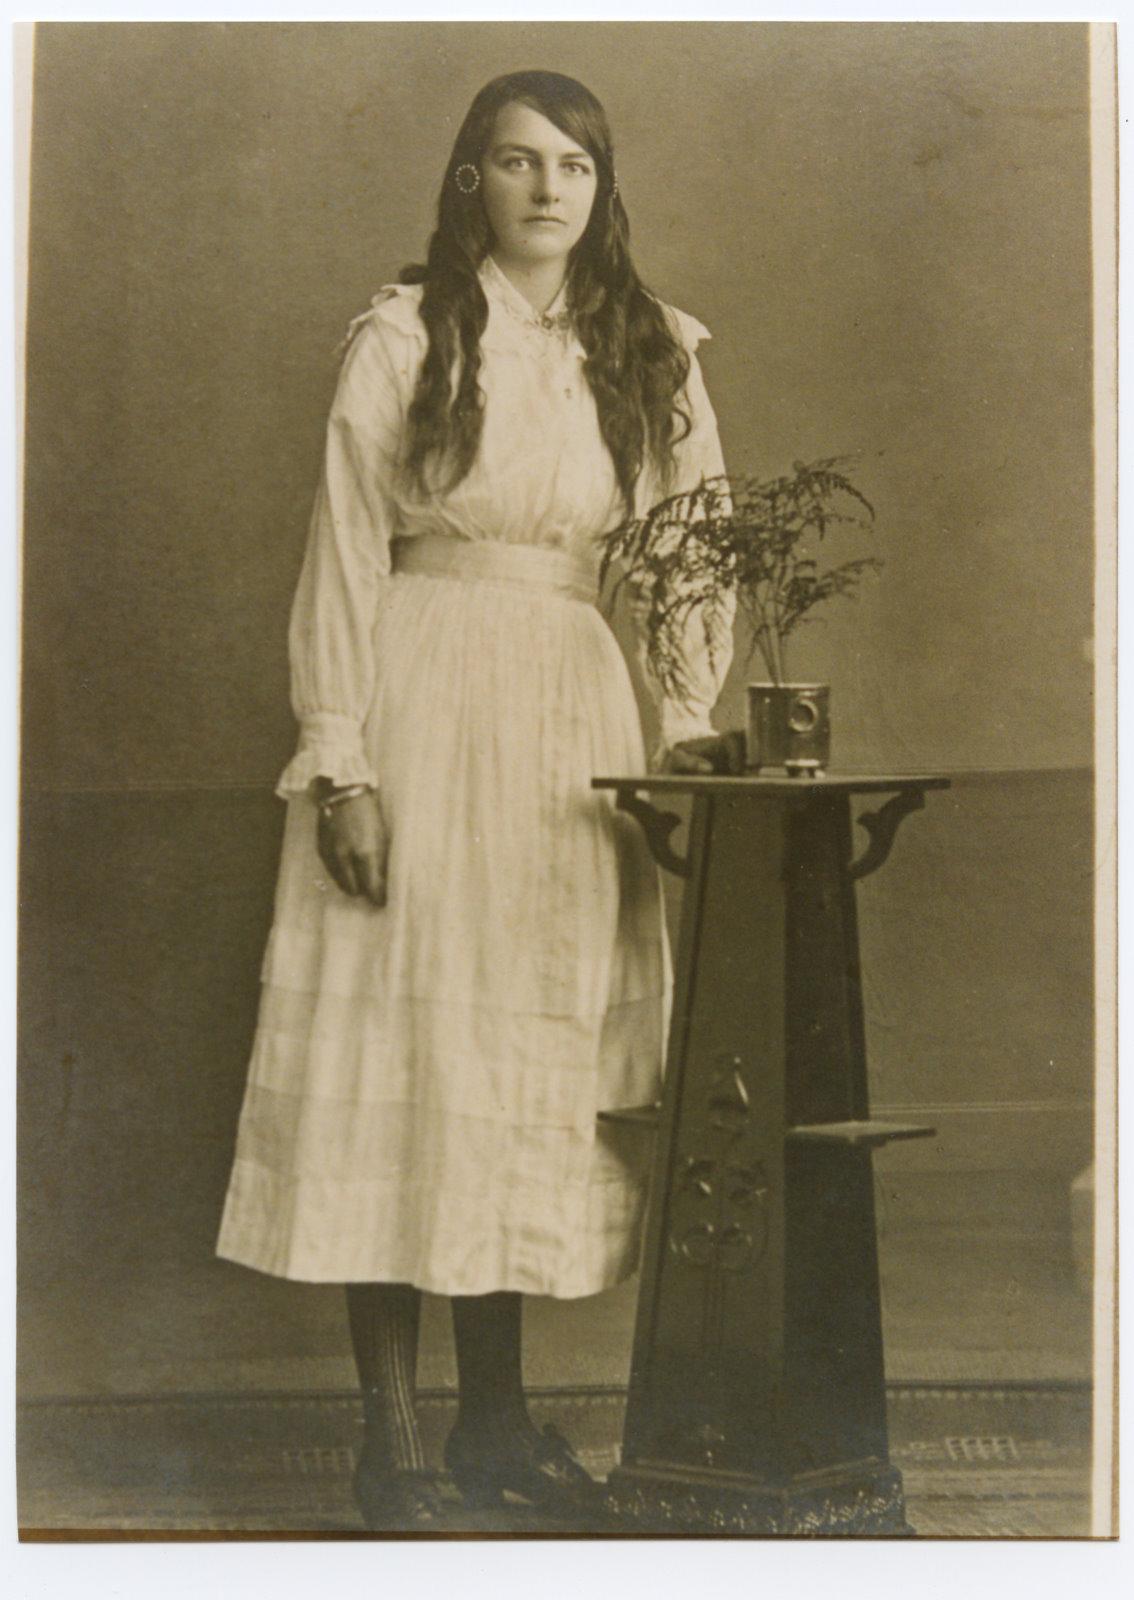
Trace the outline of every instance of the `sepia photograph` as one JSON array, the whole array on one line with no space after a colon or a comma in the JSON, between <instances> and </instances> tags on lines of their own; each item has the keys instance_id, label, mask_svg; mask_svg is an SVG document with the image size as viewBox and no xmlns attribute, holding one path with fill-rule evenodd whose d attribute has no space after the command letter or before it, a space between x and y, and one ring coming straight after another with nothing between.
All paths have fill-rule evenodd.
<instances>
[{"instance_id":1,"label":"sepia photograph","mask_svg":"<svg viewBox=\"0 0 1134 1600\"><path fill-rule=\"evenodd\" d=\"M15 1409L19 1538L26 1543L146 1540L1106 1540L1115 1537L1115 28L1078 21L152 21L47 21L17 28L18 402L21 596Z\"/></svg>"}]
</instances>

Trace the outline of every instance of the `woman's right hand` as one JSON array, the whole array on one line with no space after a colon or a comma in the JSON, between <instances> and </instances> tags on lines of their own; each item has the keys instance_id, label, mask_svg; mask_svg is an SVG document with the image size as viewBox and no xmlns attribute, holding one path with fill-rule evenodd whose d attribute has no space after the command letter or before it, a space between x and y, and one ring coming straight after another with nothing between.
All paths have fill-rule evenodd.
<instances>
[{"instance_id":1,"label":"woman's right hand","mask_svg":"<svg viewBox=\"0 0 1134 1600\"><path fill-rule=\"evenodd\" d=\"M384 907L387 901L386 874L389 836L378 793L372 792L347 799L318 814L317 846L322 863L339 888L351 896L364 895L375 907Z\"/></svg>"}]
</instances>

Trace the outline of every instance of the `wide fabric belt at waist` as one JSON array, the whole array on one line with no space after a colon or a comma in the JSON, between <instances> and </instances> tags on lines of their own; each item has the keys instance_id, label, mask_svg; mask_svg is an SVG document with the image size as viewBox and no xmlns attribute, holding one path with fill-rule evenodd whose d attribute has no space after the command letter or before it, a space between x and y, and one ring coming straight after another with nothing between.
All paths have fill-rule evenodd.
<instances>
[{"instance_id":1,"label":"wide fabric belt at waist","mask_svg":"<svg viewBox=\"0 0 1134 1600\"><path fill-rule=\"evenodd\" d=\"M508 583L567 596L595 604L598 596L597 570L582 559L563 551L531 545L469 541L444 535L426 534L396 539L391 546L392 572Z\"/></svg>"}]
</instances>

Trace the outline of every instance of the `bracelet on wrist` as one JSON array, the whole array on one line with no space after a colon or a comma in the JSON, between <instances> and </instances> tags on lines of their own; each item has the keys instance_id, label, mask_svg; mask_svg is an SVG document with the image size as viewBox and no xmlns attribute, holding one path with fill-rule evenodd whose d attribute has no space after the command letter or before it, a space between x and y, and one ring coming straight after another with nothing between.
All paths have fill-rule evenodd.
<instances>
[{"instance_id":1,"label":"bracelet on wrist","mask_svg":"<svg viewBox=\"0 0 1134 1600\"><path fill-rule=\"evenodd\" d=\"M348 800L373 793L372 788L368 784L359 783L332 792L318 801L318 809L325 816L329 816L336 806Z\"/></svg>"}]
</instances>

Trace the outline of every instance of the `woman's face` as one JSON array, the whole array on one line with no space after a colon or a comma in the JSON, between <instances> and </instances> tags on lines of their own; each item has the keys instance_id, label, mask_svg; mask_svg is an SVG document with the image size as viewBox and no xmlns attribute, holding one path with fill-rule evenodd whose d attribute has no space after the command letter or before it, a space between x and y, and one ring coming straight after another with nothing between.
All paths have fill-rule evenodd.
<instances>
[{"instance_id":1,"label":"woman's face","mask_svg":"<svg viewBox=\"0 0 1134 1600\"><path fill-rule=\"evenodd\" d=\"M563 263L586 229L598 183L594 159L540 113L520 103L510 103L498 114L492 136L481 165L483 201L492 235L492 251L499 263L529 267L562 258Z\"/></svg>"}]
</instances>

